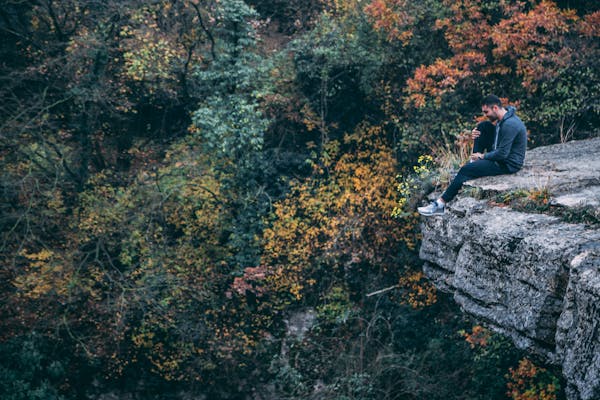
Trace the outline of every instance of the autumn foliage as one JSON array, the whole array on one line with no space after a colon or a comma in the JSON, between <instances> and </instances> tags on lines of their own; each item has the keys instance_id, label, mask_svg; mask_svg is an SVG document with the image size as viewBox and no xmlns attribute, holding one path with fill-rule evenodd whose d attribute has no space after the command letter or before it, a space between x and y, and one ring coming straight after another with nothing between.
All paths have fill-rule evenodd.
<instances>
[{"instance_id":1,"label":"autumn foliage","mask_svg":"<svg viewBox=\"0 0 600 400\"><path fill-rule=\"evenodd\" d=\"M381 139L381 127L360 126L354 134L346 136L344 146L350 146L351 151L340 154L341 143L331 142L327 144L328 159L322 164L313 162L314 174L304 182L293 183L287 198L275 205L273 226L265 230L263 264L270 266L271 274L270 281L275 290L287 292L291 299L299 300L315 286L319 287L327 283L321 282L324 276L351 275L396 275L401 253L414 250L416 243L416 216L407 217L400 223L391 217L391 211L394 207L396 196L392 183L395 178L395 163L390 150ZM434 298L431 286L414 278L401 278L401 286L408 289L407 300L412 304L430 304ZM361 285L353 290L365 291L365 287ZM422 292L417 282L425 286Z\"/></svg>"},{"instance_id":2,"label":"autumn foliage","mask_svg":"<svg viewBox=\"0 0 600 400\"><path fill-rule=\"evenodd\" d=\"M505 395L507 380L512 398L555 398L543 369L526 363L516 366L514 350L494 346L488 331L480 327L467 332L452 303L423 276L419 259L419 220L413 209L434 186L432 171L442 158L464 159L470 144L461 132L474 126L481 96L493 92L517 106L530 131L530 145L595 135L599 120L599 9L563 1L408 0L297 0L51 1L5 1L0 9L0 295L0 397L13 399L44 398L101 398L108 392L143 398L182 392L213 399L257 397L302 398L418 398L439 399ZM291 320L299 314L312 316L301 335L294 336Z\"/></svg>"},{"instance_id":3,"label":"autumn foliage","mask_svg":"<svg viewBox=\"0 0 600 400\"><path fill-rule=\"evenodd\" d=\"M442 30L452 53L451 57L436 60L433 64L420 66L407 82L407 102L417 107L424 107L426 97L440 103L444 94L456 90L457 85L472 85L474 81L486 79L519 79L526 93L534 93L538 88L540 82L554 78L570 66L589 56L586 52L587 48L572 48L570 37L581 34L594 35L587 24L580 24L580 19L573 10L561 10L553 1L532 2L499 2L494 13L484 12L485 1L465 0L445 3L451 11L451 16L436 21L436 29ZM589 14L586 19L594 19L593 14Z\"/></svg>"},{"instance_id":4,"label":"autumn foliage","mask_svg":"<svg viewBox=\"0 0 600 400\"><path fill-rule=\"evenodd\" d=\"M519 363L518 367L510 369L509 374L508 392L507 395L514 400L553 400L557 399L558 389L558 383L557 379L550 375L546 369L536 366L531 360L524 358Z\"/></svg>"}]
</instances>

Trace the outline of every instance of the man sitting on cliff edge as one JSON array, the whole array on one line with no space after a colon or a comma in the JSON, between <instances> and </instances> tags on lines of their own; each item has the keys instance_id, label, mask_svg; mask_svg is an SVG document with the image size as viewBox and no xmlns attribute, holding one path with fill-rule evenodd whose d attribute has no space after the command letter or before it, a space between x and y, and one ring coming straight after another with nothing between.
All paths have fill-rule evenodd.
<instances>
[{"instance_id":1,"label":"man sitting on cliff edge","mask_svg":"<svg viewBox=\"0 0 600 400\"><path fill-rule=\"evenodd\" d=\"M494 95L487 95L481 103L482 112L490 122L482 122L471 132L475 140L473 151L470 162L462 166L448 187L438 199L427 206L417 208L419 212L423 216L443 215L446 203L452 200L466 181L480 177L515 173L521 169L524 161L527 141L527 134L525 125L515 113L515 108L511 106L504 108L499 98ZM488 152L484 153L487 148Z\"/></svg>"}]
</instances>

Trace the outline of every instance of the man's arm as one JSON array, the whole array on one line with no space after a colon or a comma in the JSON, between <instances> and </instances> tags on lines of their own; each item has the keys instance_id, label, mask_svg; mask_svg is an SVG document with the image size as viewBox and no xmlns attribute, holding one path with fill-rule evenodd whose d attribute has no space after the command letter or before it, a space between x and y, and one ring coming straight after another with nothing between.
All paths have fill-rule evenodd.
<instances>
[{"instance_id":1,"label":"man's arm","mask_svg":"<svg viewBox=\"0 0 600 400\"><path fill-rule=\"evenodd\" d=\"M477 124L476 128L471 131L471 136L474 140L473 153L483 153L492 149L495 133L495 126L491 122L487 121L483 121Z\"/></svg>"},{"instance_id":2,"label":"man's arm","mask_svg":"<svg viewBox=\"0 0 600 400\"><path fill-rule=\"evenodd\" d=\"M488 160L495 161L506 161L510 153L513 143L515 139L519 133L519 128L520 128L518 124L512 124L512 121L506 121L501 128L501 132L499 134L498 143L496 149L485 154L483 158Z\"/></svg>"}]
</instances>

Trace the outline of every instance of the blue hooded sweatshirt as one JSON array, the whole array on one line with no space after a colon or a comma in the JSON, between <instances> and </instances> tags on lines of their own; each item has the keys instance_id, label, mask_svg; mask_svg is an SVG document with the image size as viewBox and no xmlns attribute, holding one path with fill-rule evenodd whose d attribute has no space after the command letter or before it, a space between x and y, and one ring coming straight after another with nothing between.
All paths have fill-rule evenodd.
<instances>
[{"instance_id":1,"label":"blue hooded sweatshirt","mask_svg":"<svg viewBox=\"0 0 600 400\"><path fill-rule=\"evenodd\" d=\"M515 107L509 106L506 113L502 119L497 122L495 142L493 150L484 155L484 159L497 162L502 166L506 166L510 173L516 172L522 168L524 161L526 151L527 139L527 133L525 125L515 113Z\"/></svg>"}]
</instances>

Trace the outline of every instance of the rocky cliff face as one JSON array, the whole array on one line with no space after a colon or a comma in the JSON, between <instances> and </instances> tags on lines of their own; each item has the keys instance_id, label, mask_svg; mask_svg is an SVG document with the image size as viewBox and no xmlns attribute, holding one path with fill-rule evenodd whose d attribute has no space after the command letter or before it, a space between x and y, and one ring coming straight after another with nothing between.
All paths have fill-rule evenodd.
<instances>
[{"instance_id":1,"label":"rocky cliff face","mask_svg":"<svg viewBox=\"0 0 600 400\"><path fill-rule=\"evenodd\" d=\"M567 393L569 399L600 399L600 230L597 224L567 223L561 216L519 211L496 203L499 197L548 189L554 209L573 216L585 207L586 212L600 216L600 138L534 149L528 152L523 170L514 175L482 178L468 183L477 190L463 190L463 194L449 205L444 216L423 218L420 257L425 260L424 271L439 289L453 293L454 299L464 310L490 327L511 337L517 346L531 351L551 363L561 365L568 384ZM468 195L476 191L477 198Z\"/></svg>"}]
</instances>

